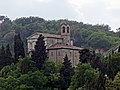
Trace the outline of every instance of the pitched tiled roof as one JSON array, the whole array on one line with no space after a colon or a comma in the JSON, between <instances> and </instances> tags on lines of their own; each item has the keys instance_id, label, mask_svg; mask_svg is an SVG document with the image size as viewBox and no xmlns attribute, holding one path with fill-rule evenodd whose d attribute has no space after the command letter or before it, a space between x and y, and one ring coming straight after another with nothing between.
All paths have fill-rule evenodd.
<instances>
[{"instance_id":1,"label":"pitched tiled roof","mask_svg":"<svg viewBox=\"0 0 120 90\"><path fill-rule=\"evenodd\" d=\"M39 36L41 34L45 37L52 38L64 38L60 35L54 34L44 33L39 33Z\"/></svg>"},{"instance_id":2,"label":"pitched tiled roof","mask_svg":"<svg viewBox=\"0 0 120 90\"><path fill-rule=\"evenodd\" d=\"M42 34L44 37L49 38L62 38L60 39L64 38L60 35L54 34L44 33L39 33L37 32L33 34L26 39L29 39L36 35L36 40L38 38L40 34Z\"/></svg>"},{"instance_id":3,"label":"pitched tiled roof","mask_svg":"<svg viewBox=\"0 0 120 90\"><path fill-rule=\"evenodd\" d=\"M84 48L80 48L75 46L62 44L61 43L57 43L53 45L48 48L48 50L53 49L69 49L78 50L82 50Z\"/></svg>"}]
</instances>

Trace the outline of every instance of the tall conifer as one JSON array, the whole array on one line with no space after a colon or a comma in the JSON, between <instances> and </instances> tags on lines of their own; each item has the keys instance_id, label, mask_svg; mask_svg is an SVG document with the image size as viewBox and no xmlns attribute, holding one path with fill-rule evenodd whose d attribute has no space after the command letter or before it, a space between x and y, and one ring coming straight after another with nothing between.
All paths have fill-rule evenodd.
<instances>
[{"instance_id":1,"label":"tall conifer","mask_svg":"<svg viewBox=\"0 0 120 90\"><path fill-rule=\"evenodd\" d=\"M16 34L14 37L14 48L15 60L16 60L15 63L17 61L19 57L20 57L24 58L25 56L24 45L21 39L20 34Z\"/></svg>"},{"instance_id":2,"label":"tall conifer","mask_svg":"<svg viewBox=\"0 0 120 90\"><path fill-rule=\"evenodd\" d=\"M42 67L44 63L47 58L46 46L45 45L44 36L40 35L37 40L36 43L35 48L34 52L33 50L32 58L36 63L37 68L40 69L42 68L40 67Z\"/></svg>"},{"instance_id":3,"label":"tall conifer","mask_svg":"<svg viewBox=\"0 0 120 90\"><path fill-rule=\"evenodd\" d=\"M70 60L68 60L67 54L64 59L63 65L60 70L60 80L61 90L67 90L68 86L69 87L71 80L73 71L72 66Z\"/></svg>"}]
</instances>

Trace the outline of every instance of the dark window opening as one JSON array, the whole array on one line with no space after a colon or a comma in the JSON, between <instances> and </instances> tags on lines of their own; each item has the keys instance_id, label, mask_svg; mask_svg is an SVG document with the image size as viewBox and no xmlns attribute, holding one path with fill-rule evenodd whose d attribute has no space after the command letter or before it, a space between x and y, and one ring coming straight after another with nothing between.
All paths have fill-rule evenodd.
<instances>
[{"instance_id":1,"label":"dark window opening","mask_svg":"<svg viewBox=\"0 0 120 90\"><path fill-rule=\"evenodd\" d=\"M65 27L63 27L63 33L65 33Z\"/></svg>"},{"instance_id":2,"label":"dark window opening","mask_svg":"<svg viewBox=\"0 0 120 90\"><path fill-rule=\"evenodd\" d=\"M69 27L67 27L67 33L69 33Z\"/></svg>"}]
</instances>

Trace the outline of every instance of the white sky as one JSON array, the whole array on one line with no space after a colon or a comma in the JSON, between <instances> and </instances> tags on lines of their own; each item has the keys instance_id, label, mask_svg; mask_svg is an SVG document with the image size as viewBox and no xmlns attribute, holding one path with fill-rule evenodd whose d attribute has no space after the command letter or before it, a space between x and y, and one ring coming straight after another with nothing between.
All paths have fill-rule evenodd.
<instances>
[{"instance_id":1,"label":"white sky","mask_svg":"<svg viewBox=\"0 0 120 90\"><path fill-rule=\"evenodd\" d=\"M38 16L48 20L59 19L64 19L75 20L79 22L82 22L92 24L108 24L111 28L112 26L112 30L114 30L120 27L120 0L0 0L0 15L4 15L10 17L8 18L15 19L20 17L33 16Z\"/></svg>"}]
</instances>

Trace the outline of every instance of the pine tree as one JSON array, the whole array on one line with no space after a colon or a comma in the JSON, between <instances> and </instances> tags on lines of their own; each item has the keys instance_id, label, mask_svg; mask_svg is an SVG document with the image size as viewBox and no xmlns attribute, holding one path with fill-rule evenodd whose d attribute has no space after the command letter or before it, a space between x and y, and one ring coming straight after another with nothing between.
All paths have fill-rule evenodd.
<instances>
[{"instance_id":1,"label":"pine tree","mask_svg":"<svg viewBox=\"0 0 120 90\"><path fill-rule=\"evenodd\" d=\"M19 57L24 58L25 56L24 45L21 39L20 34L16 34L14 37L14 46L15 60L16 60L15 63L17 61Z\"/></svg>"},{"instance_id":2,"label":"pine tree","mask_svg":"<svg viewBox=\"0 0 120 90\"><path fill-rule=\"evenodd\" d=\"M32 59L36 62L36 66L38 69L42 69L40 68L42 67L44 63L47 58L46 46L45 45L44 36L40 35L37 40L36 42L35 49L32 54Z\"/></svg>"},{"instance_id":3,"label":"pine tree","mask_svg":"<svg viewBox=\"0 0 120 90\"><path fill-rule=\"evenodd\" d=\"M60 70L60 80L61 90L67 90L68 86L69 87L71 80L73 71L72 66L70 60L68 60L67 54L64 59L63 65Z\"/></svg>"}]
</instances>

